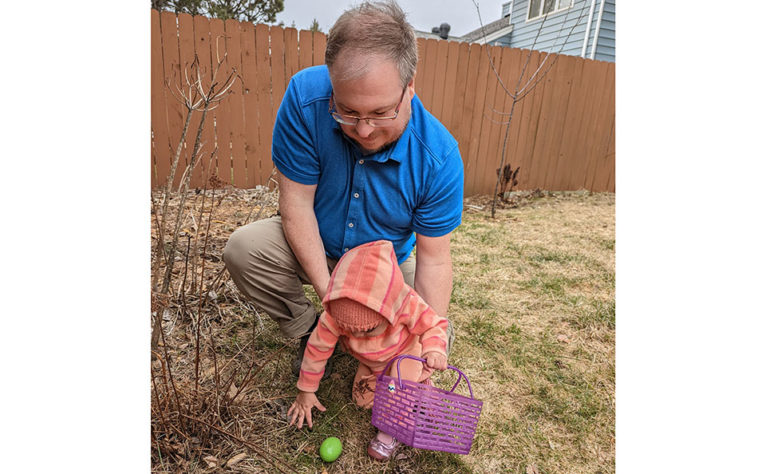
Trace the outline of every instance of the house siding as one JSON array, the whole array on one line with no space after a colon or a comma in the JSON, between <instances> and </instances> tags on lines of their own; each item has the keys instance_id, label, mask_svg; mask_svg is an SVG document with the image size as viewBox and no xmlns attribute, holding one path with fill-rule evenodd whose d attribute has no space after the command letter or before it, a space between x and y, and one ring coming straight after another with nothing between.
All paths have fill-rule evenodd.
<instances>
[{"instance_id":1,"label":"house siding","mask_svg":"<svg viewBox=\"0 0 766 474\"><path fill-rule=\"evenodd\" d=\"M514 2L511 20L514 28L509 41L507 37L498 39L496 44L501 44L516 48L530 49L534 45L535 50L550 52L560 52L567 55L581 56L585 30L587 23L591 0L575 0L572 8L549 15L545 22L544 29L535 40L543 18L537 19L527 22L526 18L529 6L529 0L518 0ZM587 48L585 57L589 58L593 46L601 1L605 3L595 59L605 61L615 62L615 0L597 0L594 9Z\"/></svg>"},{"instance_id":2,"label":"house siding","mask_svg":"<svg viewBox=\"0 0 766 474\"><path fill-rule=\"evenodd\" d=\"M596 53L594 59L604 61L615 62L616 58L615 36L616 28L615 0L605 0L604 10L597 46ZM590 57L592 42L589 47L586 57ZM597 18L595 14L594 23L595 25Z\"/></svg>"},{"instance_id":3,"label":"house siding","mask_svg":"<svg viewBox=\"0 0 766 474\"><path fill-rule=\"evenodd\" d=\"M512 34L510 35L506 35L495 40L491 42L492 45L497 46L511 47L511 40Z\"/></svg>"},{"instance_id":4,"label":"house siding","mask_svg":"<svg viewBox=\"0 0 766 474\"><path fill-rule=\"evenodd\" d=\"M549 15L545 22L544 29L537 37L543 17L527 22L526 20L530 0L516 0L502 5L503 16L510 8L510 20L504 17L488 24L484 33L488 36L508 24L513 25L513 32L490 41L492 45L526 49L532 49L533 45L535 50L575 56L582 56L582 49L592 0L574 0L573 7ZM615 16L615 0L595 0L592 19L588 36L588 42L584 57L591 58L602 2L604 7L594 59L602 61L615 62L616 57L615 38L616 25ZM475 30L463 36L458 40L472 42L481 42L481 31Z\"/></svg>"}]
</instances>

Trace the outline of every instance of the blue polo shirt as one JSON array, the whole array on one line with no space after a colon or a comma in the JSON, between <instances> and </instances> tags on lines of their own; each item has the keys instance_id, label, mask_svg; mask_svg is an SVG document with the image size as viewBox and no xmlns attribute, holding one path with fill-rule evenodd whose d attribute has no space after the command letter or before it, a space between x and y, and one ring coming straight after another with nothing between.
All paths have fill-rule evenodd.
<instances>
[{"instance_id":1,"label":"blue polo shirt","mask_svg":"<svg viewBox=\"0 0 766 474\"><path fill-rule=\"evenodd\" d=\"M316 66L299 71L291 80L278 111L272 142L272 156L274 164L283 175L298 183L317 186L314 201L314 209L326 253L330 257L336 259L353 247L380 239L391 240L400 264L407 259L415 245L415 233L431 237L445 236L461 224L463 188L463 164L456 141L442 124L426 110L417 96L411 100L412 115L401 137L392 145L376 154L364 155L355 143L346 137L328 111L332 87L326 66Z\"/></svg>"}]
</instances>

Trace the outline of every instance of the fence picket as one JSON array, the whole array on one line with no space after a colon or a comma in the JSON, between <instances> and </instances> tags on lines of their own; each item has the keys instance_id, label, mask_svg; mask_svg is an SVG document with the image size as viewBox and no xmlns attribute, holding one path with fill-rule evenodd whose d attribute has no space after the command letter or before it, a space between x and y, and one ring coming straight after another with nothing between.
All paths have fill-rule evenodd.
<instances>
[{"instance_id":1,"label":"fence picket","mask_svg":"<svg viewBox=\"0 0 766 474\"><path fill-rule=\"evenodd\" d=\"M501 62L503 67L499 74L504 84L498 84L497 88L503 92L503 99L495 104L495 110L499 113L492 113L493 118L500 122L497 148L494 154L494 160L486 167L484 186L494 192L497 182L497 171L500 166L501 160L505 159L503 165L510 165L511 155L514 145L513 141L518 131L518 120L511 120L509 124L510 114L514 99L511 94L521 72L521 49L504 48Z\"/></svg>"},{"instance_id":2,"label":"fence picket","mask_svg":"<svg viewBox=\"0 0 766 474\"><path fill-rule=\"evenodd\" d=\"M177 28L177 16L171 12L162 12L160 16L160 23L163 48L163 66L165 77L165 93L167 116L168 141L167 146L171 153L162 161L167 161L169 169L178 146L182 131L185 115L182 104L173 95L178 95L175 87L181 83L181 73L179 61L179 52ZM172 185L177 186L184 169L184 158L181 154Z\"/></svg>"},{"instance_id":3,"label":"fence picket","mask_svg":"<svg viewBox=\"0 0 766 474\"><path fill-rule=\"evenodd\" d=\"M533 79L526 92L532 87L531 92L522 100L530 102L530 109L529 124L524 141L523 160L525 164L526 176L530 183L530 187L541 188L542 180L540 170L544 169L545 163L540 157L542 143L545 139L544 135L546 116L542 113L549 97L547 89L550 78L539 78L542 73L547 66L547 62L543 63L545 55L537 51L533 51L529 66L526 72L526 76L522 81L522 85ZM539 66L543 66L535 79L531 78ZM540 79L534 87L534 80Z\"/></svg>"},{"instance_id":4,"label":"fence picket","mask_svg":"<svg viewBox=\"0 0 766 474\"><path fill-rule=\"evenodd\" d=\"M311 31L307 30L300 30L298 39L299 43L299 71L313 65L313 35Z\"/></svg>"},{"instance_id":5,"label":"fence picket","mask_svg":"<svg viewBox=\"0 0 766 474\"><path fill-rule=\"evenodd\" d=\"M429 110L431 110L433 94L435 72L436 68L438 43L437 40L431 39L426 39L424 51L425 51L424 63L425 69L422 75L421 90L418 94L424 106Z\"/></svg>"},{"instance_id":6,"label":"fence picket","mask_svg":"<svg viewBox=\"0 0 766 474\"><path fill-rule=\"evenodd\" d=\"M613 117L614 89L614 63L605 63L606 67L607 83L612 85L601 91L602 99L597 117L598 123L607 123L609 132L599 136L596 140L596 144L593 148L593 152L596 158L596 171L593 175L593 183L591 187L597 189L608 189L610 170L614 167L608 166L610 158L607 154L614 136L611 129L612 129L609 119L610 114Z\"/></svg>"},{"instance_id":7,"label":"fence picket","mask_svg":"<svg viewBox=\"0 0 766 474\"><path fill-rule=\"evenodd\" d=\"M554 186L556 181L555 172L558 166L560 145L564 131L564 126L570 95L573 69L576 58L572 56L560 55L556 63L548 74L551 75L552 81L550 90L553 94L549 109L545 114L551 118L548 123L552 133L544 142L542 153L547 162L543 182L543 189L556 190Z\"/></svg>"},{"instance_id":8,"label":"fence picket","mask_svg":"<svg viewBox=\"0 0 766 474\"><path fill-rule=\"evenodd\" d=\"M286 89L285 70L285 48L284 44L286 31L279 27L270 27L271 58L272 86L272 124L276 119L276 115Z\"/></svg>"},{"instance_id":9,"label":"fence picket","mask_svg":"<svg viewBox=\"0 0 766 474\"><path fill-rule=\"evenodd\" d=\"M492 84L490 88L494 90L494 99L490 94L491 102L485 105L485 116L490 122L487 148L485 153L480 155L485 158L481 161L481 166L477 167L477 174L475 178L475 189L486 190L490 193L494 192L494 185L496 181L495 170L499 163L498 149L502 146L502 135L505 129L502 123L505 117L497 112L502 113L506 94L497 76L506 82L511 68L511 62L510 49L494 46L492 54L497 75L493 72L491 78Z\"/></svg>"},{"instance_id":10,"label":"fence picket","mask_svg":"<svg viewBox=\"0 0 766 474\"><path fill-rule=\"evenodd\" d=\"M505 155L504 166L507 165L513 170L520 168L517 177L517 181L521 183L523 175L527 170L521 168L521 158L519 148L519 143L523 134L522 130L525 130L525 125L528 126L528 114L524 114L526 100L521 100L513 106L512 115L505 116L504 119L511 121L511 127L508 133L507 147L505 151ZM515 53L514 62L516 62L515 66L512 70L510 77L505 82L506 86L511 93L516 94L519 86L519 78L527 61L528 51L520 49L514 49ZM507 105L505 110L509 113L511 112L511 105ZM532 101L531 95L527 100ZM525 117L527 121L525 124Z\"/></svg>"},{"instance_id":11,"label":"fence picket","mask_svg":"<svg viewBox=\"0 0 766 474\"><path fill-rule=\"evenodd\" d=\"M464 101L469 89L473 89L473 83L470 88L466 86L470 49L468 43L459 43L455 61L457 66L455 73L455 81L454 88L452 92L452 106L449 113L449 125L447 128L452 131L454 137L460 144L461 138L461 123L463 116Z\"/></svg>"},{"instance_id":12,"label":"fence picket","mask_svg":"<svg viewBox=\"0 0 766 474\"><path fill-rule=\"evenodd\" d=\"M258 184L268 185L267 181L272 169L271 150L271 136L273 128L272 98L271 93L272 89L269 50L269 26L259 23L256 27L256 59L258 84L257 88L258 98L259 133L258 164Z\"/></svg>"},{"instance_id":13,"label":"fence picket","mask_svg":"<svg viewBox=\"0 0 766 474\"><path fill-rule=\"evenodd\" d=\"M327 38L323 33L318 32L314 32L312 36L313 36L313 65L320 65L324 64L324 58L326 46Z\"/></svg>"},{"instance_id":14,"label":"fence picket","mask_svg":"<svg viewBox=\"0 0 766 474\"><path fill-rule=\"evenodd\" d=\"M187 76L190 72L191 65L194 61L194 45L193 18L190 14L179 13L177 17L178 27L179 57L179 67L180 75L175 84L188 96ZM184 171L190 162L194 143L200 119L200 113L194 112L191 117L178 166L177 179L181 179ZM183 113L184 121L188 112L185 104L181 109ZM180 97L181 92L176 91ZM176 185L181 184L178 181Z\"/></svg>"},{"instance_id":15,"label":"fence picket","mask_svg":"<svg viewBox=\"0 0 766 474\"><path fill-rule=\"evenodd\" d=\"M426 48L426 40L423 38L418 38L417 40L418 58L415 75L415 93L419 98L422 102L422 98L421 96L424 90L424 86L421 85L421 81L424 81L425 60Z\"/></svg>"},{"instance_id":16,"label":"fence picket","mask_svg":"<svg viewBox=\"0 0 766 474\"><path fill-rule=\"evenodd\" d=\"M492 73L489 64L489 57L487 53L488 45L481 45L477 55L471 54L478 57L478 65L476 87L476 93L473 103L467 156L464 160L464 191L466 195L477 194L473 184L477 166L480 161L479 156L479 149L482 127L489 124L484 115L484 105L487 92L487 87L488 75Z\"/></svg>"},{"instance_id":17,"label":"fence picket","mask_svg":"<svg viewBox=\"0 0 766 474\"><path fill-rule=\"evenodd\" d=\"M434 73L433 86L433 95L431 99L431 107L428 109L443 123L442 109L445 101L444 99L447 79L447 68L449 49L449 42L444 40L436 40L437 44L436 54L437 54L436 68Z\"/></svg>"},{"instance_id":18,"label":"fence picket","mask_svg":"<svg viewBox=\"0 0 766 474\"><path fill-rule=\"evenodd\" d=\"M477 81L480 60L482 56L482 50L480 44L474 43L468 47L468 56L464 89L464 93L461 97L462 103L462 108L455 111L460 115L452 122L459 125L456 130L453 124L453 134L456 132L455 137L458 142L461 155L464 165L464 174L468 173L470 158L470 147L472 118L474 114L475 98L479 89ZM468 181L465 177L463 181Z\"/></svg>"},{"instance_id":19,"label":"fence picket","mask_svg":"<svg viewBox=\"0 0 766 474\"><path fill-rule=\"evenodd\" d=\"M200 68L199 72L203 90L206 94L211 84L213 67L211 57L210 20L202 16L193 16L194 34L194 46ZM215 159L212 153L215 145L215 141L213 113L207 112L201 136L201 144L199 160L199 164L193 171L191 184L195 187L204 187L211 173L215 173L214 167L211 171L211 161Z\"/></svg>"},{"instance_id":20,"label":"fence picket","mask_svg":"<svg viewBox=\"0 0 766 474\"><path fill-rule=\"evenodd\" d=\"M540 81L536 86L531 83L524 89L525 85L532 79L542 60L540 51L523 50L522 55L527 66L519 86L520 94L527 94L516 106L522 105L522 113L519 132L519 141L516 152L520 169L518 177L519 189L532 189L537 187L533 177L535 173L532 158L534 154L538 127L540 123L540 112L545 89L545 81Z\"/></svg>"},{"instance_id":21,"label":"fence picket","mask_svg":"<svg viewBox=\"0 0 766 474\"><path fill-rule=\"evenodd\" d=\"M443 98L441 102L438 116L440 120L448 129L452 129L452 112L455 102L455 91L458 73L457 66L459 55L459 49L460 43L449 41L447 51L447 61L444 86Z\"/></svg>"},{"instance_id":22,"label":"fence picket","mask_svg":"<svg viewBox=\"0 0 766 474\"><path fill-rule=\"evenodd\" d=\"M165 88L163 84L164 79L163 64L163 54L160 24L160 13L156 10L151 11L151 40L154 46L151 51L151 79L152 83L151 94L151 130L152 134L151 149L152 162L151 173L151 184L153 188L161 186L166 179L170 169L169 156L167 149L169 141L167 126Z\"/></svg>"},{"instance_id":23,"label":"fence picket","mask_svg":"<svg viewBox=\"0 0 766 474\"><path fill-rule=\"evenodd\" d=\"M255 25L249 22L243 22L241 34L242 60L242 78L244 90L243 100L244 104L245 129L244 133L245 139L245 150L247 158L247 187L251 188L259 184L260 172L260 166L258 157L260 120L258 116L258 73L256 59L256 36Z\"/></svg>"},{"instance_id":24,"label":"fence picket","mask_svg":"<svg viewBox=\"0 0 766 474\"><path fill-rule=\"evenodd\" d=\"M583 67L583 87L581 92L583 97L584 105L579 125L572 149L579 159L577 168L572 172L572 187L575 189L586 188L586 178L588 170L590 151L586 148L594 118L595 104L597 100L597 95L604 85L605 75L599 74L600 69L592 67Z\"/></svg>"},{"instance_id":25,"label":"fence picket","mask_svg":"<svg viewBox=\"0 0 766 474\"><path fill-rule=\"evenodd\" d=\"M231 138L232 182L235 187L244 188L248 186L245 146L245 126L242 69L241 35L240 22L229 18L225 22L228 68L237 72L239 79L234 83L226 100L229 105L230 117L229 115Z\"/></svg>"},{"instance_id":26,"label":"fence picket","mask_svg":"<svg viewBox=\"0 0 766 474\"><path fill-rule=\"evenodd\" d=\"M579 122L581 121L585 97L582 93L582 76L584 62L575 60L570 78L571 84L568 98L569 102L564 120L561 140L558 153L558 162L553 177L552 189L561 190L571 189L576 184L572 178L577 169L574 165L576 157L571 153L579 128Z\"/></svg>"},{"instance_id":27,"label":"fence picket","mask_svg":"<svg viewBox=\"0 0 766 474\"><path fill-rule=\"evenodd\" d=\"M285 77L286 81L285 86L287 86L293 75L300 70L299 66L298 31L294 28L285 28Z\"/></svg>"},{"instance_id":28,"label":"fence picket","mask_svg":"<svg viewBox=\"0 0 766 474\"><path fill-rule=\"evenodd\" d=\"M603 189L614 192L616 188L615 179L615 167L612 165L614 161L614 156L616 151L615 146L615 137L616 125L615 118L612 116L612 124L610 134L607 140L606 151L602 158L603 160L602 165L607 171L607 179Z\"/></svg>"},{"instance_id":29,"label":"fence picket","mask_svg":"<svg viewBox=\"0 0 766 474\"><path fill-rule=\"evenodd\" d=\"M499 86L494 71L488 61L485 73L486 79L486 94L480 110L482 124L475 170L473 174L470 188L476 192L482 188L485 173L489 159L488 150L492 149L489 142L493 139L496 147L497 140L498 126L496 122L496 116L492 111L496 99L498 98L496 94L498 88L502 94L502 90ZM492 64L494 64L494 69L499 71L501 67L501 46L489 46L489 52Z\"/></svg>"},{"instance_id":30,"label":"fence picket","mask_svg":"<svg viewBox=\"0 0 766 474\"><path fill-rule=\"evenodd\" d=\"M601 104L605 99L603 92L608 80L608 63L597 62L593 68L596 76L594 86L591 90L591 100L593 104L587 129L584 134L585 142L584 148L587 152L585 159L585 173L583 185L584 189L593 189L594 179L595 175L598 171L598 156L593 152L596 146L596 130L599 125L598 120L601 108Z\"/></svg>"},{"instance_id":31,"label":"fence picket","mask_svg":"<svg viewBox=\"0 0 766 474\"><path fill-rule=\"evenodd\" d=\"M206 120L213 119L215 127L215 176L226 184L232 184L231 143L230 97L226 96L209 115ZM227 52L225 27L223 21L219 19L211 19L210 24L212 62L217 65L220 60L221 64L216 80L218 84L215 90L221 90L223 84L230 72Z\"/></svg>"}]
</instances>

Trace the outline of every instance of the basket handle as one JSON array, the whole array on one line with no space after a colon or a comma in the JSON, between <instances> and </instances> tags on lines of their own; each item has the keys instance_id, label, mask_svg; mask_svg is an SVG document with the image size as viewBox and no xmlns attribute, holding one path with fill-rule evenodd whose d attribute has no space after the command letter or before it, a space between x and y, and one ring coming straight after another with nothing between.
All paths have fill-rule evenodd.
<instances>
[{"instance_id":1,"label":"basket handle","mask_svg":"<svg viewBox=\"0 0 766 474\"><path fill-rule=\"evenodd\" d=\"M382 374L386 374L389 368L395 359L397 362L397 374L399 382L399 387L403 389L403 385L401 379L401 372L399 366L400 363L403 358L407 358L423 362L428 362L422 358L404 354L395 357L390 360L385 367ZM449 364L447 367L458 372L459 376L457 380L450 391L450 392L454 392L455 389L460 382L461 378L465 379L468 386L471 398L474 399L471 385L466 375L456 367Z\"/></svg>"}]
</instances>

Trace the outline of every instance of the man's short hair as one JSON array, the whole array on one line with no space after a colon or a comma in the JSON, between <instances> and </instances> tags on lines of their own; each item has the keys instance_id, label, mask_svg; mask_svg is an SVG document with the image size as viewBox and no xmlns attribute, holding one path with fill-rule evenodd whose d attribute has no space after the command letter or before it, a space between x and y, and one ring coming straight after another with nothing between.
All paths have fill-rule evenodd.
<instances>
[{"instance_id":1,"label":"man's short hair","mask_svg":"<svg viewBox=\"0 0 766 474\"><path fill-rule=\"evenodd\" d=\"M397 65L403 88L414 78L418 58L417 41L413 27L407 22L405 13L395 1L365 2L346 11L341 15L329 31L325 56L325 63L331 71L342 80L363 76L370 61L377 57L383 57L391 60ZM336 60L342 52L348 52L354 60L352 64L344 65L343 71L333 71Z\"/></svg>"}]
</instances>

